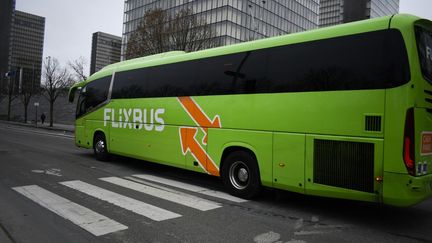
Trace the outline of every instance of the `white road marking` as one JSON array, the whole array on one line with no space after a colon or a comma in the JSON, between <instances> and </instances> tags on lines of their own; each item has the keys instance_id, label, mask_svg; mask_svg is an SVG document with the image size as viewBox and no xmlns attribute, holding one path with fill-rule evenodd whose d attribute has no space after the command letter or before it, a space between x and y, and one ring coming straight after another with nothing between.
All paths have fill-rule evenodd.
<instances>
[{"instance_id":1,"label":"white road marking","mask_svg":"<svg viewBox=\"0 0 432 243\"><path fill-rule=\"evenodd\" d=\"M301 240L291 239L290 241L284 242L287 243L306 243L306 241Z\"/></svg>"},{"instance_id":2,"label":"white road marking","mask_svg":"<svg viewBox=\"0 0 432 243\"><path fill-rule=\"evenodd\" d=\"M35 173L44 174L52 175L61 177L62 175L60 174L61 170L59 169L51 168L53 169L41 170L32 170L31 172Z\"/></svg>"},{"instance_id":3,"label":"white road marking","mask_svg":"<svg viewBox=\"0 0 432 243\"><path fill-rule=\"evenodd\" d=\"M45 208L68 220L94 235L98 236L118 231L127 229L128 227L91 210L55 194L36 185L29 185L31 186L15 187L13 188L14 190Z\"/></svg>"},{"instance_id":4,"label":"white road marking","mask_svg":"<svg viewBox=\"0 0 432 243\"><path fill-rule=\"evenodd\" d=\"M73 181L68 181L59 183L61 184L79 191L104 201L106 201L120 207L146 217L156 221L161 221L174 218L181 217L181 215L175 213L143 202L137 200L129 197L124 196L119 194L84 182L77 180Z\"/></svg>"},{"instance_id":5,"label":"white road marking","mask_svg":"<svg viewBox=\"0 0 432 243\"><path fill-rule=\"evenodd\" d=\"M294 235L299 236L309 235L320 234L331 233L331 232L315 231L317 230L309 231L302 231L304 230L300 231L294 232Z\"/></svg>"},{"instance_id":6,"label":"white road marking","mask_svg":"<svg viewBox=\"0 0 432 243\"><path fill-rule=\"evenodd\" d=\"M247 200L239 198L223 192L212 190L202 187L178 181L160 177L155 176L146 174L140 174L136 175L132 175L135 177L155 182L182 189L202 194L209 196L223 199L239 203L243 202L247 202Z\"/></svg>"},{"instance_id":7,"label":"white road marking","mask_svg":"<svg viewBox=\"0 0 432 243\"><path fill-rule=\"evenodd\" d=\"M254 242L259 243L272 243L278 241L280 238L280 234L272 231L258 235L254 237Z\"/></svg>"},{"instance_id":8,"label":"white road marking","mask_svg":"<svg viewBox=\"0 0 432 243\"><path fill-rule=\"evenodd\" d=\"M35 173L39 173L40 174L41 173L45 173L45 171L43 170L32 170L31 172Z\"/></svg>"},{"instance_id":9,"label":"white road marking","mask_svg":"<svg viewBox=\"0 0 432 243\"><path fill-rule=\"evenodd\" d=\"M189 184L174 180L164 178L146 174L140 174L136 175L132 175L132 176L143 179L159 183L175 187L194 192L198 192L202 191L207 190L206 188L194 185Z\"/></svg>"},{"instance_id":10,"label":"white road marking","mask_svg":"<svg viewBox=\"0 0 432 243\"><path fill-rule=\"evenodd\" d=\"M207 200L194 196L179 192L177 193L156 188L116 177L108 177L106 178L98 178L101 180L120 186L134 190L143 193L169 201L193 208L203 211L211 210L217 208L222 207L218 203Z\"/></svg>"},{"instance_id":11,"label":"white road marking","mask_svg":"<svg viewBox=\"0 0 432 243\"><path fill-rule=\"evenodd\" d=\"M303 226L304 221L303 218L298 219L295 223L294 228L295 229L297 229L295 230L302 228Z\"/></svg>"},{"instance_id":12,"label":"white road marking","mask_svg":"<svg viewBox=\"0 0 432 243\"><path fill-rule=\"evenodd\" d=\"M174 192L172 193L177 193L180 192L176 190L165 186L163 186L159 184L154 183L141 179L130 176L126 176L125 179L137 182L138 183L147 185L152 187L161 189L167 191Z\"/></svg>"},{"instance_id":13,"label":"white road marking","mask_svg":"<svg viewBox=\"0 0 432 243\"><path fill-rule=\"evenodd\" d=\"M312 223L316 223L319 222L319 217L317 216L312 216L311 221Z\"/></svg>"},{"instance_id":14,"label":"white road marking","mask_svg":"<svg viewBox=\"0 0 432 243\"><path fill-rule=\"evenodd\" d=\"M202 191L198 192L198 193L214 197L224 199L230 201L240 203L249 201L247 200L233 196L227 193L214 190L204 190L206 191Z\"/></svg>"}]
</instances>

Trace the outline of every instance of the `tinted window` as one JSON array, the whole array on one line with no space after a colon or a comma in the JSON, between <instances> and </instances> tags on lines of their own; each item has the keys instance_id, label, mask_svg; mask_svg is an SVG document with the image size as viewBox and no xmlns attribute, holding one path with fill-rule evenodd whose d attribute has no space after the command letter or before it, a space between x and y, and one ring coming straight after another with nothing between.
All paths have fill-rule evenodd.
<instances>
[{"instance_id":1,"label":"tinted window","mask_svg":"<svg viewBox=\"0 0 432 243\"><path fill-rule=\"evenodd\" d=\"M262 93L346 90L380 89L398 86L407 82L410 78L408 60L402 36L398 30L385 30L303 43L214 57L117 73L114 84L112 98L166 97L208 95Z\"/></svg>"},{"instance_id":2,"label":"tinted window","mask_svg":"<svg viewBox=\"0 0 432 243\"><path fill-rule=\"evenodd\" d=\"M329 39L268 49L269 58L268 73L267 75L271 92L290 92L313 91L348 90L379 89L398 86L409 81L409 65L404 43L400 32L396 30L386 30Z\"/></svg>"},{"instance_id":3,"label":"tinted window","mask_svg":"<svg viewBox=\"0 0 432 243\"><path fill-rule=\"evenodd\" d=\"M198 86L193 89L197 95L237 94L256 93L263 92L258 88L266 82L267 52L256 52L256 51L209 58L200 60L197 64L198 68L197 70L198 75L196 83Z\"/></svg>"},{"instance_id":4,"label":"tinted window","mask_svg":"<svg viewBox=\"0 0 432 243\"><path fill-rule=\"evenodd\" d=\"M432 32L420 27L416 27L416 34L418 50L420 61L422 72L424 76L428 81L432 83Z\"/></svg>"},{"instance_id":5,"label":"tinted window","mask_svg":"<svg viewBox=\"0 0 432 243\"><path fill-rule=\"evenodd\" d=\"M115 77L115 81L113 85L113 90L111 96L113 98L129 98L144 97L147 95L145 94L146 86L145 88L144 78L148 76L146 75L147 69L141 69L137 70L116 73Z\"/></svg>"},{"instance_id":6,"label":"tinted window","mask_svg":"<svg viewBox=\"0 0 432 243\"><path fill-rule=\"evenodd\" d=\"M91 82L82 88L78 101L77 112L77 116L83 115L100 104L107 100L108 93L111 79L111 75L106 77L102 78Z\"/></svg>"}]
</instances>

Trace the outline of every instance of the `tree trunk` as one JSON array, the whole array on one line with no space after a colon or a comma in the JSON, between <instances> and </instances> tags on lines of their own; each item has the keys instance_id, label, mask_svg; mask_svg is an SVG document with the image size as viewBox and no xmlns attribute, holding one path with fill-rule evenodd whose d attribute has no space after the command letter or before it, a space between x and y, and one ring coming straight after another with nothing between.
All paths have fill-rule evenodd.
<instances>
[{"instance_id":1,"label":"tree trunk","mask_svg":"<svg viewBox=\"0 0 432 243\"><path fill-rule=\"evenodd\" d=\"M24 123L27 123L28 113L27 115L28 108L28 104L30 103L26 102L28 103L24 103Z\"/></svg>"},{"instance_id":2,"label":"tree trunk","mask_svg":"<svg viewBox=\"0 0 432 243\"><path fill-rule=\"evenodd\" d=\"M7 121L10 121L11 109L12 97L10 94L8 97L8 108L7 117Z\"/></svg>"},{"instance_id":3,"label":"tree trunk","mask_svg":"<svg viewBox=\"0 0 432 243\"><path fill-rule=\"evenodd\" d=\"M50 125L48 126L53 127L53 116L54 106L54 102L52 101L50 101Z\"/></svg>"}]
</instances>

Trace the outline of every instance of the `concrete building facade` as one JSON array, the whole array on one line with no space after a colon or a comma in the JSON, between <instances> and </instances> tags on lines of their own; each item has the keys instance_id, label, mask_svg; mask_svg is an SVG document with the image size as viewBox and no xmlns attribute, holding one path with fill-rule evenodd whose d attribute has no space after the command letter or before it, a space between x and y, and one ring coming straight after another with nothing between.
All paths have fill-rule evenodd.
<instances>
[{"instance_id":1,"label":"concrete building facade","mask_svg":"<svg viewBox=\"0 0 432 243\"><path fill-rule=\"evenodd\" d=\"M124 56L129 38L139 25L141 20L147 11L155 9L162 9L172 15L182 9L192 9L194 15L202 19L214 29L216 34L215 41L218 45L227 45L245 41L313 29L318 27L319 0L295 0L291 1L279 0L174 0L125 0L123 33L122 40L122 58Z\"/></svg>"},{"instance_id":2,"label":"concrete building facade","mask_svg":"<svg viewBox=\"0 0 432 243\"><path fill-rule=\"evenodd\" d=\"M366 19L384 16L395 14L399 12L399 0L320 0L320 5L319 26L324 27Z\"/></svg>"},{"instance_id":3,"label":"concrete building facade","mask_svg":"<svg viewBox=\"0 0 432 243\"><path fill-rule=\"evenodd\" d=\"M120 61L121 51L121 37L116 36L109 34L101 32L94 32L92 39L92 47L90 69L90 75L98 71L107 65Z\"/></svg>"},{"instance_id":4,"label":"concrete building facade","mask_svg":"<svg viewBox=\"0 0 432 243\"><path fill-rule=\"evenodd\" d=\"M45 18L28 13L19 11L15 11L10 36L10 61L9 70L16 71L15 80L16 84L19 80L21 74L22 81L19 85L20 88L31 88L36 89L40 87L41 81L42 60L43 54L44 35L45 27Z\"/></svg>"}]
</instances>

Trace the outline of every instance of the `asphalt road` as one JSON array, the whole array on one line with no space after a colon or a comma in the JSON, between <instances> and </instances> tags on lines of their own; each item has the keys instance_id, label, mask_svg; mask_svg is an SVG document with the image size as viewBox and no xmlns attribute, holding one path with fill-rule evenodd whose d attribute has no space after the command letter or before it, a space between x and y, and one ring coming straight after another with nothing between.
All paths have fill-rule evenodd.
<instances>
[{"instance_id":1,"label":"asphalt road","mask_svg":"<svg viewBox=\"0 0 432 243\"><path fill-rule=\"evenodd\" d=\"M93 158L92 151L75 148L71 134L0 124L0 242L75 242L283 242L432 242L432 199L410 208L395 208L366 203L306 196L268 189L258 198L252 201L243 201L225 194L220 180L209 176L117 156L110 162L99 162Z\"/></svg>"}]
</instances>

